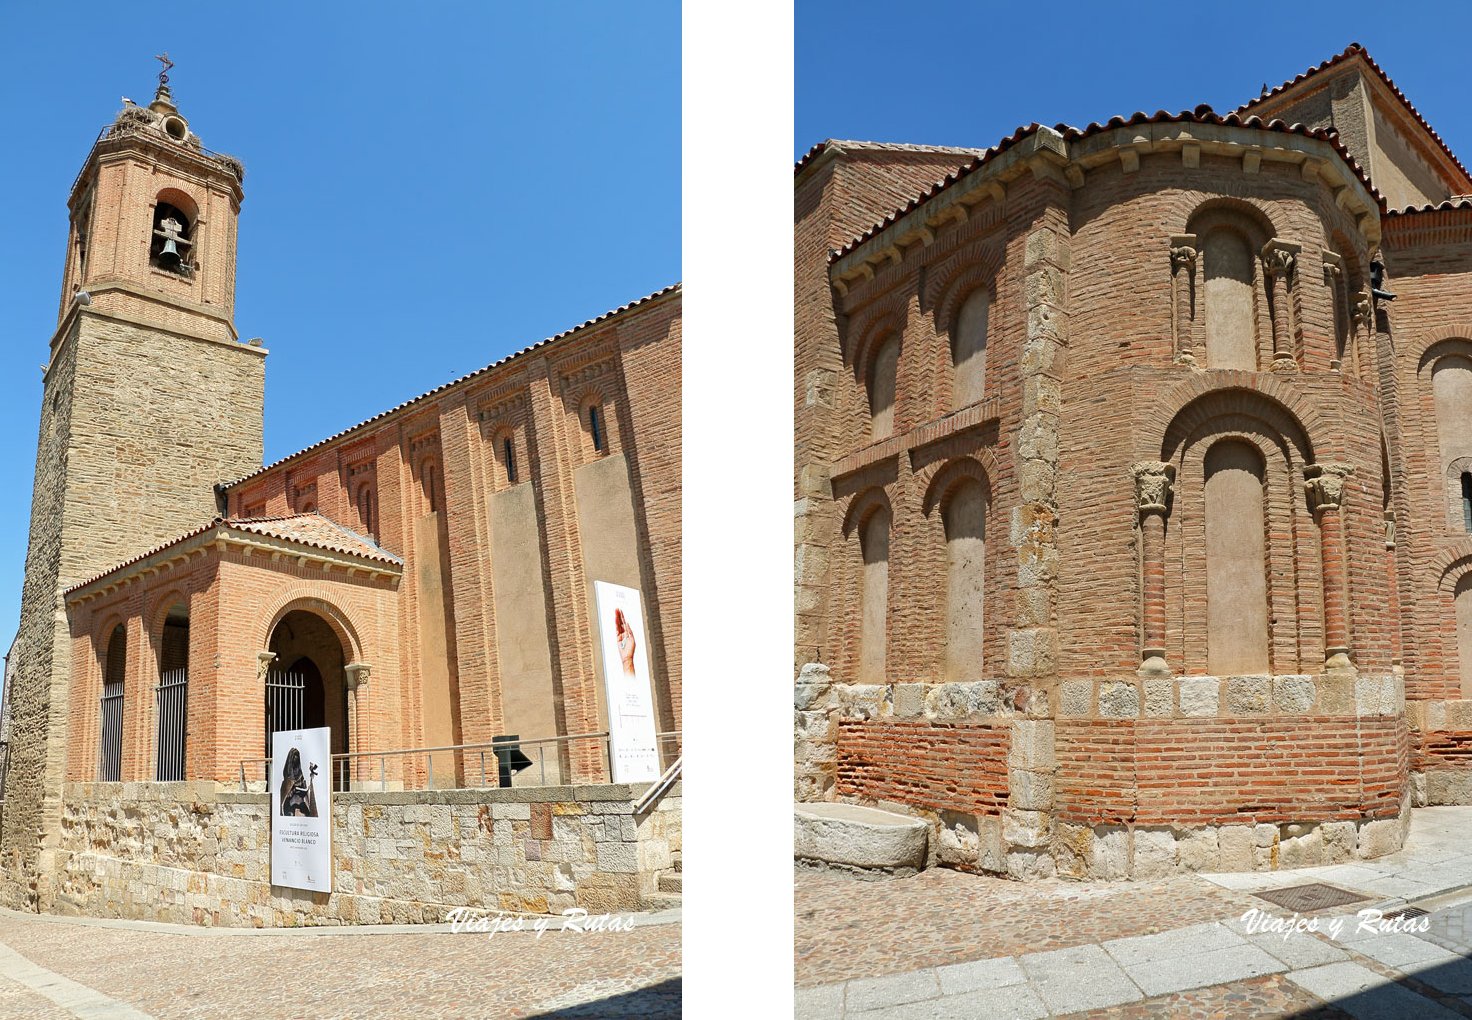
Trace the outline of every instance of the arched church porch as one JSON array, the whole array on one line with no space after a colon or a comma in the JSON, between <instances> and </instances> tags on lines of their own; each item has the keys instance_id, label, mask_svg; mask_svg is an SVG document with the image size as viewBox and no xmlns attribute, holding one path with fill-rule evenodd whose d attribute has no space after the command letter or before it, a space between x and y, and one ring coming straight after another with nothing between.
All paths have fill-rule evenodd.
<instances>
[{"instance_id":1,"label":"arched church porch","mask_svg":"<svg viewBox=\"0 0 1472 1020\"><path fill-rule=\"evenodd\" d=\"M332 732L335 789L347 789L353 779L349 755L416 746L413 718L404 712L405 694L399 682L398 589L403 564L394 556L319 517L305 523L217 521L66 592L72 639L72 691L67 773L70 782L211 780L239 784L244 771L263 767L271 728L329 727ZM402 789L403 776L395 773L391 781Z\"/></svg>"}]
</instances>

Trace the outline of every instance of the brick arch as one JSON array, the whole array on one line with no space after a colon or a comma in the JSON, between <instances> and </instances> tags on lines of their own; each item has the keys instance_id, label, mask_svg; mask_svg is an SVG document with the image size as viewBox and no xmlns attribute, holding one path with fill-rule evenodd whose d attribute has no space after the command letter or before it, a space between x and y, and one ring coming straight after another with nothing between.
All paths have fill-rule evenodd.
<instances>
[{"instance_id":1,"label":"brick arch","mask_svg":"<svg viewBox=\"0 0 1472 1020\"><path fill-rule=\"evenodd\" d=\"M902 309L887 306L880 308L873 308L851 321L846 334L853 340L847 347L847 359L856 380L862 383L866 380L871 362L879 340L893 335L899 338L902 346L905 322L905 316Z\"/></svg>"},{"instance_id":2,"label":"brick arch","mask_svg":"<svg viewBox=\"0 0 1472 1020\"><path fill-rule=\"evenodd\" d=\"M928 516L936 509L943 510L955 486L965 479L976 480L983 486L988 506L993 502L993 488L991 479L997 476L997 462L990 450L984 449L974 453L927 465L916 477L917 488L924 492L921 508L922 513Z\"/></svg>"},{"instance_id":3,"label":"brick arch","mask_svg":"<svg viewBox=\"0 0 1472 1020\"><path fill-rule=\"evenodd\" d=\"M874 486L860 492L850 499L842 521L841 532L845 538L851 538L876 511L883 510L889 513L892 527L894 522L893 505L885 488Z\"/></svg>"},{"instance_id":4,"label":"brick arch","mask_svg":"<svg viewBox=\"0 0 1472 1020\"><path fill-rule=\"evenodd\" d=\"M177 187L170 186L161 189L155 197L155 204L164 203L179 209L189 220L188 226L193 227L198 221L201 211L201 203L196 197Z\"/></svg>"},{"instance_id":5,"label":"brick arch","mask_svg":"<svg viewBox=\"0 0 1472 1020\"><path fill-rule=\"evenodd\" d=\"M1472 572L1472 536L1458 541L1444 549L1434 558L1430 565L1431 572L1438 578L1438 587L1449 593L1454 592L1457 584L1463 577Z\"/></svg>"},{"instance_id":6,"label":"brick arch","mask_svg":"<svg viewBox=\"0 0 1472 1020\"><path fill-rule=\"evenodd\" d=\"M992 285L1000 273L1004 259L1004 250L997 240L982 240L968 243L946 257L927 270L925 285L921 294L921 308L933 313L936 333L946 333L949 329L956 309L963 298L978 286Z\"/></svg>"},{"instance_id":7,"label":"brick arch","mask_svg":"<svg viewBox=\"0 0 1472 1020\"><path fill-rule=\"evenodd\" d=\"M1199 432L1201 426L1212 418L1233 414L1244 414L1261 419L1298 449L1304 464L1316 463L1312 436L1326 436L1328 432L1319 414L1287 385L1270 376L1238 371L1216 371L1197 374L1163 394L1151 407L1150 419L1166 423L1159 434L1160 460L1171 461L1185 439Z\"/></svg>"},{"instance_id":8,"label":"brick arch","mask_svg":"<svg viewBox=\"0 0 1472 1020\"><path fill-rule=\"evenodd\" d=\"M1198 218L1204 215L1238 215L1247 219L1253 224L1255 229L1265 232L1264 240L1276 236L1276 228L1268 211L1272 204L1269 199L1247 196L1226 196L1209 191L1190 190L1177 193L1169 204L1174 216L1172 231L1176 233L1189 232Z\"/></svg>"},{"instance_id":9,"label":"brick arch","mask_svg":"<svg viewBox=\"0 0 1472 1020\"><path fill-rule=\"evenodd\" d=\"M150 642L155 645L160 638L167 613L172 606L182 602L188 610L191 596L187 582L177 582L152 599L151 607L146 617L147 635Z\"/></svg>"},{"instance_id":10,"label":"brick arch","mask_svg":"<svg viewBox=\"0 0 1472 1020\"><path fill-rule=\"evenodd\" d=\"M1472 345L1472 322L1448 322L1448 324L1427 331L1406 345L1406 352L1415 355L1416 371L1421 371L1426 365L1426 357L1437 344L1445 340L1461 340Z\"/></svg>"},{"instance_id":11,"label":"brick arch","mask_svg":"<svg viewBox=\"0 0 1472 1020\"><path fill-rule=\"evenodd\" d=\"M1302 459L1299 444L1282 434L1288 423L1266 421L1262 408L1225 407L1207 402L1173 423L1166 436L1178 440L1161 459L1176 463L1177 473L1165 538L1167 659L1188 675L1209 672L1209 623L1205 599L1196 594L1205 575L1206 534L1205 491L1207 454L1222 441L1239 441L1256 451L1263 469L1264 561L1269 628L1267 650L1272 671L1293 674L1322 662L1322 623L1317 609L1321 572L1317 531L1310 518L1301 470L1312 458Z\"/></svg>"},{"instance_id":12,"label":"brick arch","mask_svg":"<svg viewBox=\"0 0 1472 1020\"><path fill-rule=\"evenodd\" d=\"M1422 373L1436 362L1445 357L1456 355L1472 358L1472 327L1454 326L1436 330L1422 338L1412 350L1417 353L1416 361L1418 374Z\"/></svg>"},{"instance_id":13,"label":"brick arch","mask_svg":"<svg viewBox=\"0 0 1472 1020\"><path fill-rule=\"evenodd\" d=\"M319 587L311 584L298 584L289 588L271 603L271 611L261 618L268 621L263 629L258 629L255 635L256 647L260 650L268 649L273 632L288 613L299 610L308 612L321 618L333 631L342 645L346 663L363 662L363 647L358 628L353 624L349 615L331 600L322 594Z\"/></svg>"}]
</instances>

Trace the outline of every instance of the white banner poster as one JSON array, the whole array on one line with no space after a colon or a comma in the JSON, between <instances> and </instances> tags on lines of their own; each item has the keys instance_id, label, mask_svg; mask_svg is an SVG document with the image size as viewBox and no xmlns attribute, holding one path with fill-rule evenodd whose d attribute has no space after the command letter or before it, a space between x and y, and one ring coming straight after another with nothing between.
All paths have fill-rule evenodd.
<instances>
[{"instance_id":1,"label":"white banner poster","mask_svg":"<svg viewBox=\"0 0 1472 1020\"><path fill-rule=\"evenodd\" d=\"M331 785L330 727L293 731L280 731L272 734L272 755L268 796L271 806L271 883L275 885L307 890L330 892L332 887L331 824Z\"/></svg>"},{"instance_id":2,"label":"white banner poster","mask_svg":"<svg viewBox=\"0 0 1472 1020\"><path fill-rule=\"evenodd\" d=\"M636 589L601 581L594 582L608 716L613 783L631 783L657 780L660 773L651 679L640 592Z\"/></svg>"}]
</instances>

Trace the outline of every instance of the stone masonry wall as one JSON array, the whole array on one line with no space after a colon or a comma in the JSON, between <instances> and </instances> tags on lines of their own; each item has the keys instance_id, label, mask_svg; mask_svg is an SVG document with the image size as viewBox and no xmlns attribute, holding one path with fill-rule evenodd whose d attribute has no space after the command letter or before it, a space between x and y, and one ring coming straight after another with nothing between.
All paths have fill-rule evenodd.
<instances>
[{"instance_id":1,"label":"stone masonry wall","mask_svg":"<svg viewBox=\"0 0 1472 1020\"><path fill-rule=\"evenodd\" d=\"M552 915L577 906L591 913L634 911L656 890L658 872L672 868L681 847L680 787L676 786L643 816L633 814L633 801L644 788L625 785L404 793L338 793L333 796L334 891L329 894L287 889L270 885L268 795L237 792L201 783L71 784L67 787L54 896L40 908L52 912L234 927L441 922L454 907Z\"/></svg>"}]
</instances>

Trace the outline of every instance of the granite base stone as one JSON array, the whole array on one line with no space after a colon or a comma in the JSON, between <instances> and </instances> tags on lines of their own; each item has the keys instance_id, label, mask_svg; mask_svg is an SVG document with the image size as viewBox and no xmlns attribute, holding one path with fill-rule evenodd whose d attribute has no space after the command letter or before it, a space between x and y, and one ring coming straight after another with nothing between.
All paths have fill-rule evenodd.
<instances>
[{"instance_id":1,"label":"granite base stone","mask_svg":"<svg viewBox=\"0 0 1472 1020\"><path fill-rule=\"evenodd\" d=\"M658 892L659 874L675 869L681 850L681 790L677 785L647 811L636 816L633 806L646 784L408 792L342 792L333 794L333 890L329 893L288 889L270 884L269 807L266 794L226 790L208 782L69 784L65 791L55 865L38 891L42 911L228 927L261 927L397 923L442 923L454 908L555 915L575 906L593 913L637 911Z\"/></svg>"}]
</instances>

